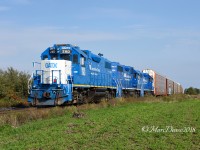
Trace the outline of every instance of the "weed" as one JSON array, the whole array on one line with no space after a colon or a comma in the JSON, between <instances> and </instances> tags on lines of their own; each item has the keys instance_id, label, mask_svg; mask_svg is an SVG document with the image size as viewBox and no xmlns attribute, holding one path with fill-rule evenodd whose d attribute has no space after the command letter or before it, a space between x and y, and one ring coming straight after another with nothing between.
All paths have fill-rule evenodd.
<instances>
[{"instance_id":1,"label":"weed","mask_svg":"<svg viewBox=\"0 0 200 150\"><path fill-rule=\"evenodd\" d=\"M85 114L81 112L74 112L72 116L74 118L81 118L85 117Z\"/></svg>"}]
</instances>

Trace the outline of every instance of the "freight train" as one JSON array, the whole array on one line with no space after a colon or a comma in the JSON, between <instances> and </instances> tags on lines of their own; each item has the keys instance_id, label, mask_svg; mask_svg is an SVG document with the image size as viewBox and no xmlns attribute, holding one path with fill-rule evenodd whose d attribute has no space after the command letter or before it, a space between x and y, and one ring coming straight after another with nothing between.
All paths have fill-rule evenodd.
<instances>
[{"instance_id":1,"label":"freight train","mask_svg":"<svg viewBox=\"0 0 200 150\"><path fill-rule=\"evenodd\" d=\"M48 105L52 106L76 103L83 103L98 102L101 98L110 99L116 97L145 96L145 94L162 95L167 95L179 93L182 93L182 89L181 85L169 79L158 74L152 70L147 70L139 71L134 68L135 67L123 65L118 62L113 62L107 59L101 54L96 55L89 50L82 50L77 46L69 44L55 44L51 47L48 47L41 55L41 62L34 62L33 64L34 68L38 63L39 68L35 69L29 81L29 92L28 101L31 105L36 106Z\"/></svg>"}]
</instances>

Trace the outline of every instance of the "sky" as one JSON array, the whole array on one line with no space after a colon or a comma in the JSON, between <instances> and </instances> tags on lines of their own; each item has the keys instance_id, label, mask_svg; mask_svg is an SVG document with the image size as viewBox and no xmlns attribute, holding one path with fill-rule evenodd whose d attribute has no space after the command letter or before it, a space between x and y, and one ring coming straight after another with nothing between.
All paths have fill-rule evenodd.
<instances>
[{"instance_id":1,"label":"sky","mask_svg":"<svg viewBox=\"0 0 200 150\"><path fill-rule=\"evenodd\" d=\"M112 61L119 62L124 65L133 66L136 70L152 69L163 75L168 77L173 80L182 84L184 88L193 87L200 88L200 1L198 0L106 0L0 0L0 68L5 70L8 66L23 71L32 73L32 61L39 61L41 53L48 47L58 43L67 43L77 45L82 49L91 50L94 54L102 53L108 59Z\"/></svg>"}]
</instances>

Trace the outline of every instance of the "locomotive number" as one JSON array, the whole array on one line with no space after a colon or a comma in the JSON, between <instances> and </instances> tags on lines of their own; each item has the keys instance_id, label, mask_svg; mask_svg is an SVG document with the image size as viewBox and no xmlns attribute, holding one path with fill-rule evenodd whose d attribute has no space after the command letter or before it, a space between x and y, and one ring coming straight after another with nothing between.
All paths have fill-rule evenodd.
<instances>
[{"instance_id":1,"label":"locomotive number","mask_svg":"<svg viewBox=\"0 0 200 150\"><path fill-rule=\"evenodd\" d=\"M71 50L63 49L61 53L66 54L70 54L71 52Z\"/></svg>"},{"instance_id":2,"label":"locomotive number","mask_svg":"<svg viewBox=\"0 0 200 150\"><path fill-rule=\"evenodd\" d=\"M56 51L57 50L53 49L49 51L51 55L52 54L56 53Z\"/></svg>"}]
</instances>

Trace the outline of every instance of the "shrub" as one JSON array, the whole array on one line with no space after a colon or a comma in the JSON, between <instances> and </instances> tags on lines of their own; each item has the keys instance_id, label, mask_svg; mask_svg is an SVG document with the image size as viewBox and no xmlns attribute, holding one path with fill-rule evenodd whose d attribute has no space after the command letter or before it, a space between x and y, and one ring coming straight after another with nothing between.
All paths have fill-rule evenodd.
<instances>
[{"instance_id":1,"label":"shrub","mask_svg":"<svg viewBox=\"0 0 200 150\"><path fill-rule=\"evenodd\" d=\"M11 67L10 67L6 70L5 71L0 69L0 107L4 107L4 105L6 106L10 103L11 105L17 103L14 101L19 101L24 98L27 98L28 94L28 80L30 77L29 73L23 72L18 71Z\"/></svg>"}]
</instances>

